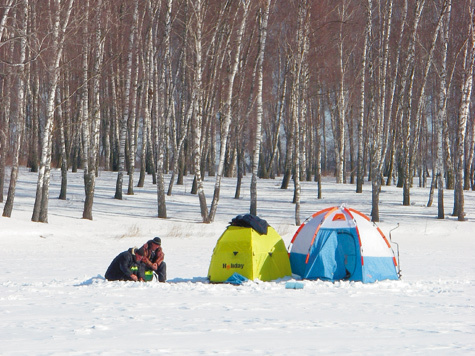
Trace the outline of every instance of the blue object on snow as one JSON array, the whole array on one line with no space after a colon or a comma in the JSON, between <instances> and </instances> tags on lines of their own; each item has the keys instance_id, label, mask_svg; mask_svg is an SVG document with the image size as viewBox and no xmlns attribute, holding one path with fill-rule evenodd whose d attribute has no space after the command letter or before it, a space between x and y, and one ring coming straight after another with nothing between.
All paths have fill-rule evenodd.
<instances>
[{"instance_id":1,"label":"blue object on snow","mask_svg":"<svg viewBox=\"0 0 475 356\"><path fill-rule=\"evenodd\" d=\"M235 285L240 285L249 280L245 277L235 272L225 281L225 283L229 283Z\"/></svg>"},{"instance_id":2,"label":"blue object on snow","mask_svg":"<svg viewBox=\"0 0 475 356\"><path fill-rule=\"evenodd\" d=\"M290 281L286 283L285 288L288 289L302 289L304 288L304 284L302 282Z\"/></svg>"}]
</instances>

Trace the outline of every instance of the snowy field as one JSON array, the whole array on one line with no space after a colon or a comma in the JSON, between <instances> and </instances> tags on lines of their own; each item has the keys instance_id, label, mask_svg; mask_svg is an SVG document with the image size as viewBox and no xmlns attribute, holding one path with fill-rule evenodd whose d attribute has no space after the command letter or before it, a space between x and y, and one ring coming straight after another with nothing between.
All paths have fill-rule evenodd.
<instances>
[{"instance_id":1,"label":"snowy field","mask_svg":"<svg viewBox=\"0 0 475 356\"><path fill-rule=\"evenodd\" d=\"M399 225L392 233L392 241L399 243L402 280L370 283L304 281L304 288L297 290L285 289L286 280L271 282L252 281L240 286L209 284L206 278L211 255L217 240L233 217L249 211L249 176L244 178L240 200L233 199L236 179L224 179L216 220L213 224L201 224L198 197L190 194L192 176L187 176L185 186L175 186L173 196L167 198L168 220L157 219L156 189L148 176L145 188L135 188L135 195L113 200L117 173L101 172L97 182L92 221L81 219L84 197L81 173L69 173L68 200L59 201L60 171L52 171L48 224L31 223L37 175L21 170L12 218L0 218L0 355L9 355L348 355L475 355L475 192L465 192L466 222L458 222L452 217L453 191L445 191L446 220L437 220L437 205L427 209L428 190L415 187L411 190L411 206L402 207L402 190L392 186L382 188L379 225L388 238L390 230ZM103 276L112 259L127 248L141 245L154 236L161 236L168 269L168 283L106 282ZM293 190L280 190L280 179L258 181L258 214L279 232L288 246L297 227L294 222ZM317 200L316 182L304 182L302 188L301 222L320 209L344 203L369 215L371 207L371 185L366 183L363 194L356 194L354 185L336 185L333 178L327 178L323 185L323 199ZM210 205L215 177L206 177L205 192Z\"/></svg>"}]
</instances>

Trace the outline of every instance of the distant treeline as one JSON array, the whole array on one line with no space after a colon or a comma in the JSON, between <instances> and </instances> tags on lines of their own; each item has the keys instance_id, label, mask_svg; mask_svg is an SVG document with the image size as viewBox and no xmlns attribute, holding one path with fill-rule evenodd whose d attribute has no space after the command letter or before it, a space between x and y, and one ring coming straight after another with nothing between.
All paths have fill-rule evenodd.
<instances>
[{"instance_id":1,"label":"distant treeline","mask_svg":"<svg viewBox=\"0 0 475 356\"><path fill-rule=\"evenodd\" d=\"M218 208L221 177L237 177L236 198L240 193L240 176L252 173L250 213L257 214L258 178L280 178L283 190L293 183L296 225L300 223L300 180L314 180L320 189L321 174L334 174L337 183L354 183L356 192L361 192L364 181L371 181L373 193L372 219L379 222L379 196L381 184L396 184L402 188L402 203L409 206L411 185L431 185L429 204L437 187L439 219L444 217L443 189L455 189L455 202L452 213L464 220L464 189L475 189L474 160L475 113L473 87L473 70L475 59L474 0L255 0L1 0L0 11L0 203L9 185L2 215L11 217L19 165L25 165L39 174L32 221L47 222L50 168L62 168L62 187L59 199L67 199L67 170L84 170L85 200L83 218L92 219L95 177L99 169L117 171L115 199L122 199L123 190L129 195L150 176L157 185L157 216L166 217L166 195L173 195L173 185L182 183L184 174L194 174L193 193L197 194L203 222L212 222ZM204 192L202 181L211 175L216 181L214 192ZM171 173L171 179L165 183L164 173Z\"/></svg>"}]
</instances>

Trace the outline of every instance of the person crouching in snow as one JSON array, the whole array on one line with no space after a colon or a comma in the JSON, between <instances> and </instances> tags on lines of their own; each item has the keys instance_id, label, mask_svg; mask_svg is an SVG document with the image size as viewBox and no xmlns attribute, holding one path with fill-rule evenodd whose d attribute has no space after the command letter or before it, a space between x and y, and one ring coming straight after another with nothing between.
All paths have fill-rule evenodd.
<instances>
[{"instance_id":1,"label":"person crouching in snow","mask_svg":"<svg viewBox=\"0 0 475 356\"><path fill-rule=\"evenodd\" d=\"M110 281L144 281L145 277L145 266L143 262L143 252L135 247L134 248L130 248L116 256L106 271L105 278Z\"/></svg>"},{"instance_id":2,"label":"person crouching in snow","mask_svg":"<svg viewBox=\"0 0 475 356\"><path fill-rule=\"evenodd\" d=\"M148 270L152 270L157 274L159 282L166 282L166 264L164 261L164 254L162 250L161 244L161 240L158 236L153 239L146 242L140 249L141 252L143 252L143 262Z\"/></svg>"}]
</instances>

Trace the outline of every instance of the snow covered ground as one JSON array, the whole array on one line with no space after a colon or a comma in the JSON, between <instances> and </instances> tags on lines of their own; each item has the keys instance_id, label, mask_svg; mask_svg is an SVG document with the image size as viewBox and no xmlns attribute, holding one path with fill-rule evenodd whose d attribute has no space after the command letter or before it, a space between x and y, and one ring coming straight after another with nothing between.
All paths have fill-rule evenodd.
<instances>
[{"instance_id":1,"label":"snow covered ground","mask_svg":"<svg viewBox=\"0 0 475 356\"><path fill-rule=\"evenodd\" d=\"M389 238L389 231L399 225L392 233L392 240L399 243L402 280L370 283L304 281L304 289L285 289L286 280L271 282L251 281L242 286L209 284L206 278L211 255L217 239L234 216L249 211L249 176L244 179L241 199L234 200L235 179L224 179L216 220L213 224L202 224L197 197L190 194L192 176L187 177L185 185L175 186L173 196L167 198L168 220L157 219L156 189L148 176L145 188L135 188L135 195L114 201L116 173L101 172L97 184L92 221L81 219L84 196L81 173L69 173L68 200L59 201L60 171L53 171L51 182L48 225L31 222L37 175L21 170L12 218L0 218L0 355L141 355L145 354L176 355L322 355L329 354L372 355L416 354L429 355L475 354L475 192L464 192L468 222L459 222L449 216L452 211L453 191L445 191L446 220L436 220L437 205L427 209L428 190L415 187L411 190L411 206L402 207L402 191L394 186L382 188L380 209L382 230ZM114 256L130 247L139 246L154 236L161 236L168 269L168 283L106 282L103 276ZM258 185L258 214L278 231L288 245L297 227L294 223L294 207L291 203L293 190L280 190L280 180L259 180ZM323 199L317 200L316 183L303 182L301 221L320 209L344 203L367 214L371 208L371 185L366 183L363 194L356 194L354 185L336 185L330 177L323 183ZM206 177L205 192L210 205L214 184L214 177Z\"/></svg>"}]
</instances>

